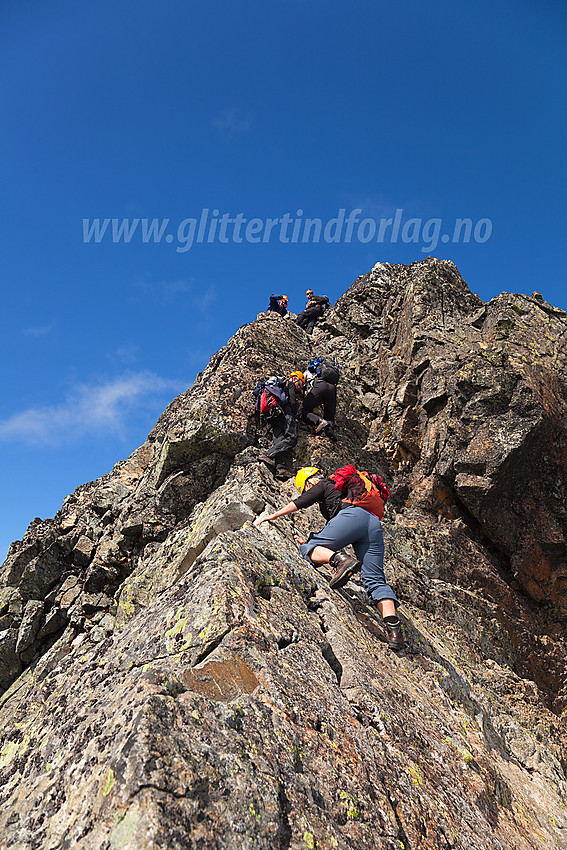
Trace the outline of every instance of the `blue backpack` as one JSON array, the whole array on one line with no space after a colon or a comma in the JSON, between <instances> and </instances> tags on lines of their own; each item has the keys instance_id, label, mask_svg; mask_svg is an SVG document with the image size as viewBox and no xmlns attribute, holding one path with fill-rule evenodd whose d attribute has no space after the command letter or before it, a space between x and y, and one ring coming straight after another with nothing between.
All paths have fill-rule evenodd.
<instances>
[{"instance_id":1,"label":"blue backpack","mask_svg":"<svg viewBox=\"0 0 567 850\"><path fill-rule=\"evenodd\" d=\"M340 378L340 370L335 360L331 360L327 358L317 357L310 360L307 368L315 377L319 377L324 380L332 384L337 385Z\"/></svg>"}]
</instances>

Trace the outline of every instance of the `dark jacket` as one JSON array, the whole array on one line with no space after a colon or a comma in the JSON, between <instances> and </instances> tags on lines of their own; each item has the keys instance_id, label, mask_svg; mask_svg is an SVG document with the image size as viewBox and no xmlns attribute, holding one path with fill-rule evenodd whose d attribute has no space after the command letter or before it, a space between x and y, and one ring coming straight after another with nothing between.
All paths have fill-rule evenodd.
<instances>
[{"instance_id":1,"label":"dark jacket","mask_svg":"<svg viewBox=\"0 0 567 850\"><path fill-rule=\"evenodd\" d=\"M297 415L298 407L300 403L301 399L300 394L299 394L293 381L291 380L286 380L283 385L285 391L289 402L290 412L295 416Z\"/></svg>"},{"instance_id":2,"label":"dark jacket","mask_svg":"<svg viewBox=\"0 0 567 850\"><path fill-rule=\"evenodd\" d=\"M315 302L315 303L324 305L329 304L329 300L327 296L320 296L314 295L310 297L310 302Z\"/></svg>"},{"instance_id":3,"label":"dark jacket","mask_svg":"<svg viewBox=\"0 0 567 850\"><path fill-rule=\"evenodd\" d=\"M320 316L322 315L324 311L326 306L329 305L329 300L327 296L321 296L313 295L309 300L306 305L305 311L311 312L316 310L317 315Z\"/></svg>"},{"instance_id":4,"label":"dark jacket","mask_svg":"<svg viewBox=\"0 0 567 850\"><path fill-rule=\"evenodd\" d=\"M344 508L350 507L342 501L341 493L334 486L334 481L328 478L321 478L319 481L295 499L293 501L298 509L306 508L318 502L321 513L325 520L328 521L333 518Z\"/></svg>"},{"instance_id":5,"label":"dark jacket","mask_svg":"<svg viewBox=\"0 0 567 850\"><path fill-rule=\"evenodd\" d=\"M273 311L278 313L282 316L285 316L287 312L287 308L279 304L279 302L283 296L274 294L270 296L269 306L266 312L269 312Z\"/></svg>"}]
</instances>

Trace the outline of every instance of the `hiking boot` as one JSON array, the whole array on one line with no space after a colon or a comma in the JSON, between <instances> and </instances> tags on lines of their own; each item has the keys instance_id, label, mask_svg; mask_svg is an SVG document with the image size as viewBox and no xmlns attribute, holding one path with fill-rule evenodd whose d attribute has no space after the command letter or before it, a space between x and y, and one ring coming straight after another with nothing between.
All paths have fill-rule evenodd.
<instances>
[{"instance_id":1,"label":"hiking boot","mask_svg":"<svg viewBox=\"0 0 567 850\"><path fill-rule=\"evenodd\" d=\"M263 463L269 467L271 471L274 471L276 465L274 460L265 454L261 454L258 458L258 461Z\"/></svg>"},{"instance_id":2,"label":"hiking boot","mask_svg":"<svg viewBox=\"0 0 567 850\"><path fill-rule=\"evenodd\" d=\"M329 438L333 440L335 440L335 436L334 425L331 423L327 423L327 424L324 430L325 435Z\"/></svg>"},{"instance_id":3,"label":"hiking boot","mask_svg":"<svg viewBox=\"0 0 567 850\"><path fill-rule=\"evenodd\" d=\"M336 571L329 582L331 587L340 587L346 583L351 576L361 568L361 562L354 557L342 551L338 551L330 558L329 563Z\"/></svg>"},{"instance_id":4,"label":"hiking boot","mask_svg":"<svg viewBox=\"0 0 567 850\"><path fill-rule=\"evenodd\" d=\"M286 469L282 467L278 467L275 472L275 476L277 479L285 481L295 476L295 472Z\"/></svg>"},{"instance_id":5,"label":"hiking boot","mask_svg":"<svg viewBox=\"0 0 567 850\"><path fill-rule=\"evenodd\" d=\"M329 424L325 419L321 419L318 423L315 428L315 434L319 434L327 428Z\"/></svg>"},{"instance_id":6,"label":"hiking boot","mask_svg":"<svg viewBox=\"0 0 567 850\"><path fill-rule=\"evenodd\" d=\"M405 646L405 642L401 625L399 621L395 624L392 624L384 621L383 624L385 630L386 638L389 647L393 650L397 650L402 648Z\"/></svg>"}]
</instances>

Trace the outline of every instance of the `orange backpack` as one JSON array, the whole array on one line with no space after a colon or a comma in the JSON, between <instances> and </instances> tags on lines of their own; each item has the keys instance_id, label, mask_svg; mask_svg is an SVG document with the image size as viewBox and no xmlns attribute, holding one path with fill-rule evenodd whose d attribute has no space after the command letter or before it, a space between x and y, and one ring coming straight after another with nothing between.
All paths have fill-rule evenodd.
<instances>
[{"instance_id":1,"label":"orange backpack","mask_svg":"<svg viewBox=\"0 0 567 850\"><path fill-rule=\"evenodd\" d=\"M374 515L381 520L384 514L384 500L378 488L369 477L368 473L358 471L352 464L337 470L331 477L335 480L335 489L341 491L343 501L355 506L361 507Z\"/></svg>"}]
</instances>

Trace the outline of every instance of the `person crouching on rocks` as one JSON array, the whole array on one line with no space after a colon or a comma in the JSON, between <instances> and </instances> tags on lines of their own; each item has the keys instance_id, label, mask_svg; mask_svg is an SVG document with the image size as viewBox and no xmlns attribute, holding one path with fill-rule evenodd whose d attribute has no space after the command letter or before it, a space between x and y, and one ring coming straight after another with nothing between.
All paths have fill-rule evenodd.
<instances>
[{"instance_id":1,"label":"person crouching on rocks","mask_svg":"<svg viewBox=\"0 0 567 850\"><path fill-rule=\"evenodd\" d=\"M403 633L396 611L399 602L393 590L386 582L384 572L384 546L382 528L379 517L365 508L345 500L345 493L337 487L334 477L325 477L319 468L305 466L296 473L295 484L301 495L274 513L257 519L254 524L257 528L261 523L288 515L317 503L327 523L320 532L310 534L308 541L296 536L303 557L315 565L329 564L335 571L329 582L332 588L341 587L356 572L360 569L362 582L369 597L377 607L383 619L388 645L393 649L401 649L404 645ZM342 550L349 544L353 544L356 559ZM383 515L383 507L375 501L374 508Z\"/></svg>"},{"instance_id":2,"label":"person crouching on rocks","mask_svg":"<svg viewBox=\"0 0 567 850\"><path fill-rule=\"evenodd\" d=\"M327 296L316 296L310 288L306 292L307 303L305 310L298 314L295 322L306 331L310 336L313 332L314 326L318 320L323 314L326 308L329 304L329 300Z\"/></svg>"},{"instance_id":3,"label":"person crouching on rocks","mask_svg":"<svg viewBox=\"0 0 567 850\"><path fill-rule=\"evenodd\" d=\"M299 418L306 423L313 426L316 435L324 432L327 437L334 438L335 434L334 430L337 404L337 389L336 385L319 377L315 377L299 410ZM323 406L323 416L316 414L313 409Z\"/></svg>"},{"instance_id":4,"label":"person crouching on rocks","mask_svg":"<svg viewBox=\"0 0 567 850\"><path fill-rule=\"evenodd\" d=\"M266 312L276 312L283 317L287 314L288 303L288 299L286 295L282 295L272 294L269 300L269 305Z\"/></svg>"},{"instance_id":5,"label":"person crouching on rocks","mask_svg":"<svg viewBox=\"0 0 567 850\"><path fill-rule=\"evenodd\" d=\"M286 468L286 461L288 453L296 446L298 438L298 428L296 418L299 404L302 397L305 380L303 373L299 371L293 371L283 384L286 400L281 406L281 411L276 418L271 420L269 424L272 430L273 444L265 453L259 456L259 460L268 466L278 479L285 480L294 476L294 472Z\"/></svg>"}]
</instances>

